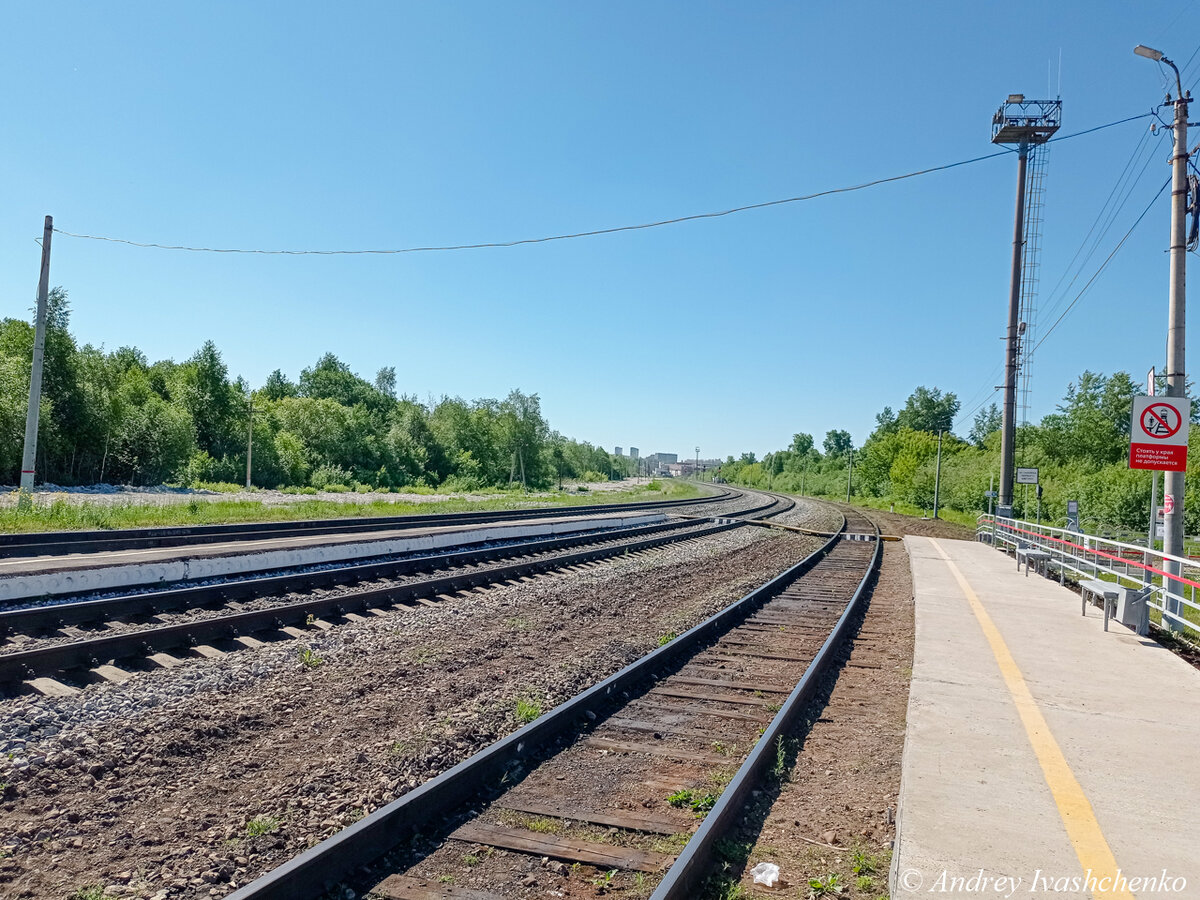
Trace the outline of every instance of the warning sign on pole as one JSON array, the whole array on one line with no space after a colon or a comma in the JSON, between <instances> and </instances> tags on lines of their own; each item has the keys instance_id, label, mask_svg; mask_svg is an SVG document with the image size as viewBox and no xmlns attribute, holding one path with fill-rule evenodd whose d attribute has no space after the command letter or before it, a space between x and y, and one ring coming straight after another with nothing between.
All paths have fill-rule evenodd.
<instances>
[{"instance_id":1,"label":"warning sign on pole","mask_svg":"<svg viewBox=\"0 0 1200 900\"><path fill-rule=\"evenodd\" d=\"M1186 471L1187 440L1190 415L1190 401L1186 398L1139 396L1133 398L1130 455L1130 468L1164 471Z\"/></svg>"}]
</instances>

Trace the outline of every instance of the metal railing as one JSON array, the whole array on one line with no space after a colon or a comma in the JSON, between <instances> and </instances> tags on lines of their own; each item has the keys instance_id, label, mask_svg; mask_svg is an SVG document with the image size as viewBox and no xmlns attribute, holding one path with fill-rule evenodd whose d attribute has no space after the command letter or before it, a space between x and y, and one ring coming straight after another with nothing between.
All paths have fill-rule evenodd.
<instances>
[{"instance_id":1,"label":"metal railing","mask_svg":"<svg viewBox=\"0 0 1200 900\"><path fill-rule=\"evenodd\" d=\"M1147 600L1148 606L1159 613L1161 627L1176 631L1183 631L1193 638L1200 637L1200 604L1197 600L1197 590L1200 586L1200 561L1171 555L1139 545L1021 520L1002 518L986 514L979 517L976 530L977 540L984 541L1005 552L1027 549L1041 550L1049 555L1044 561L1060 572L1060 578L1067 577L1113 581L1115 585L1133 588L1153 587Z\"/></svg>"}]
</instances>

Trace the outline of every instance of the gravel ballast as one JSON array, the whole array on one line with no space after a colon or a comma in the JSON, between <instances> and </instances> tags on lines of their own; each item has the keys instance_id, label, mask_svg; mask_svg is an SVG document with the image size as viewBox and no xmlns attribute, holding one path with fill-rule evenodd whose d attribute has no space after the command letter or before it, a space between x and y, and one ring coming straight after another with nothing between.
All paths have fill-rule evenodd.
<instances>
[{"instance_id":1,"label":"gravel ballast","mask_svg":"<svg viewBox=\"0 0 1200 900\"><path fill-rule=\"evenodd\" d=\"M149 898L222 896L518 727L517 699L548 709L651 650L665 633L684 630L802 558L821 543L815 538L754 528L744 528L574 570L470 592L436 604L353 622L307 637L139 675L126 685L92 685L75 697L3 700L0 723L0 893L13 897L65 897L82 887L99 884L111 895Z\"/></svg>"}]
</instances>

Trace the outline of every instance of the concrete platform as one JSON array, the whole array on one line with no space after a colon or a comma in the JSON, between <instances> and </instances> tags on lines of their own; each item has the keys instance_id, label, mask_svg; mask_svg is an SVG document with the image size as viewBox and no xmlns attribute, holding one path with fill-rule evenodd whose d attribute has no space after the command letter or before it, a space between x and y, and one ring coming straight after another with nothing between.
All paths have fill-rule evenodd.
<instances>
[{"instance_id":1,"label":"concrete platform","mask_svg":"<svg viewBox=\"0 0 1200 900\"><path fill-rule=\"evenodd\" d=\"M656 524L669 518L661 513L634 512L565 517L535 517L508 522L411 528L362 533L307 535L282 538L246 538L217 543L39 557L13 557L0 560L0 601L17 601L26 598L165 583L406 553L425 552L472 544L550 536L601 529Z\"/></svg>"},{"instance_id":2,"label":"concrete platform","mask_svg":"<svg viewBox=\"0 0 1200 900\"><path fill-rule=\"evenodd\" d=\"M1079 595L1036 575L1017 574L1012 559L980 543L907 536L916 600L916 641L892 878L892 898L947 897L1109 898L1200 897L1200 855L1193 835L1200 810L1200 673L1164 648L1114 623L1105 634L1099 608L1081 618Z\"/></svg>"}]
</instances>

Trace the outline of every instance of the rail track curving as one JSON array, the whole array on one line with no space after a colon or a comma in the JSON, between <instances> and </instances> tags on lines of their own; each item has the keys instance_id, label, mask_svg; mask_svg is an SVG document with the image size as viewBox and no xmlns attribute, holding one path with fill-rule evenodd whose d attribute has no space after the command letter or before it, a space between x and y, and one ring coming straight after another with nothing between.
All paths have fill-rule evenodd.
<instances>
[{"instance_id":1,"label":"rail track curving","mask_svg":"<svg viewBox=\"0 0 1200 900\"><path fill-rule=\"evenodd\" d=\"M269 575L72 602L58 602L0 613L0 636L8 640L0 649L0 691L11 693L27 689L37 679L59 679L38 687L54 691L70 687L62 682L127 678L129 666L174 665L179 651L209 655L275 638L302 638L307 630L328 628L337 621L403 607L461 591L631 553L641 553L669 543L706 537L792 508L794 501L777 495L763 495L733 517L710 520L677 520L639 527L572 534L559 537Z\"/></svg>"},{"instance_id":2,"label":"rail track curving","mask_svg":"<svg viewBox=\"0 0 1200 900\"><path fill-rule=\"evenodd\" d=\"M879 531L860 514L846 510L839 530L810 556L709 619L550 712L232 894L231 900L315 899L340 882L394 900L465 896L485 900L527 895L528 884L513 876L513 859L524 855L595 866L602 881L618 872L638 873L655 886L652 900L695 898L710 871L719 841L740 816L750 792L776 761L780 739L805 707L866 595L881 560ZM488 887L449 887L435 874L464 856L473 859L472 886L481 880Z\"/></svg>"}]
</instances>

